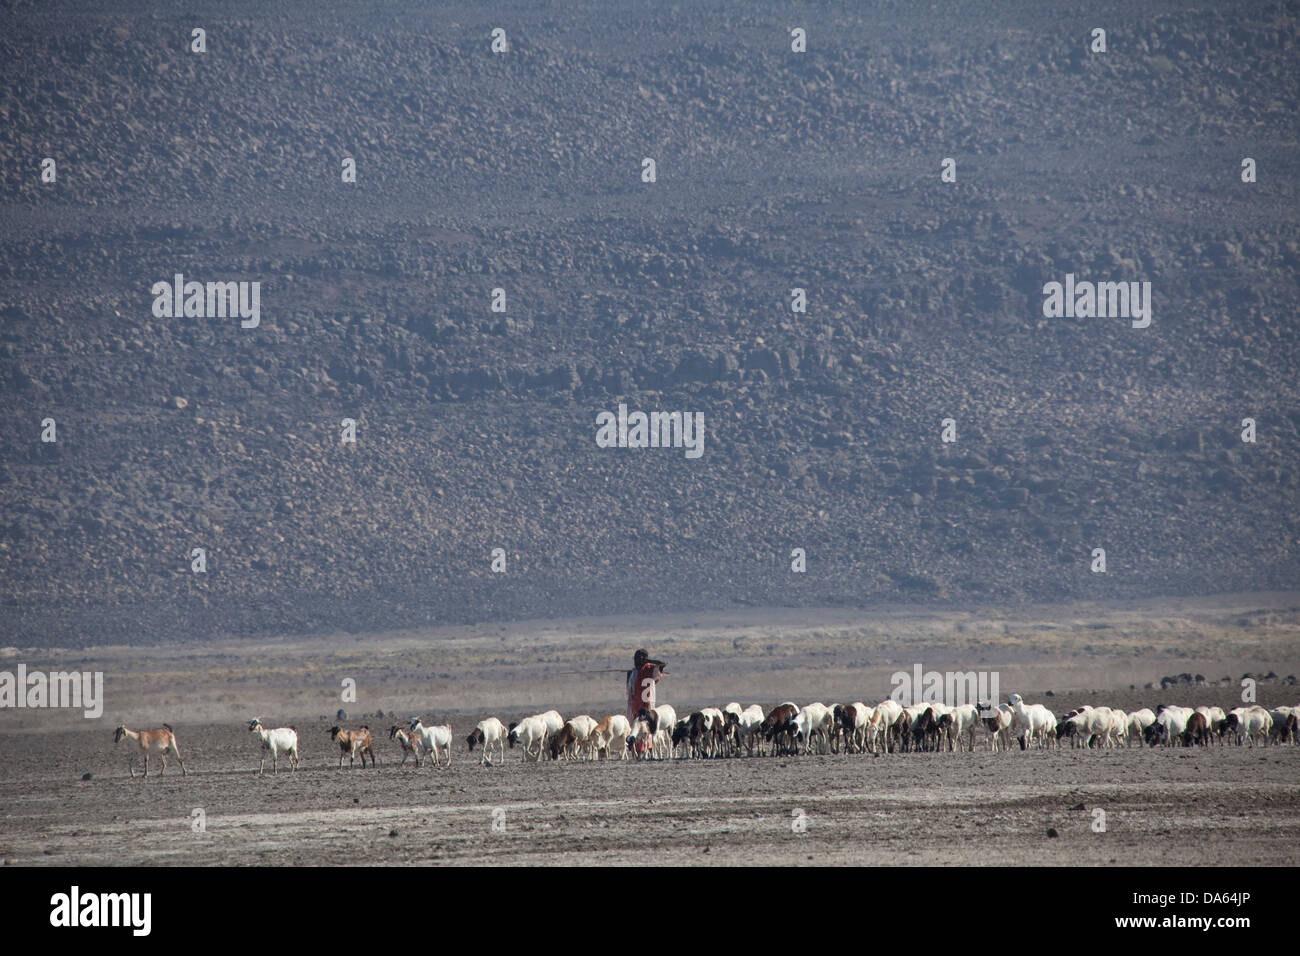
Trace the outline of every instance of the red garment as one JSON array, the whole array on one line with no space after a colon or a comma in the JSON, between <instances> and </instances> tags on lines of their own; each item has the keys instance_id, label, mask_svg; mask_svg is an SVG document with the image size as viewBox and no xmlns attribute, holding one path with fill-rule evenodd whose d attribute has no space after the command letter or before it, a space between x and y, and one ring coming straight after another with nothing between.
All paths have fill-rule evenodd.
<instances>
[{"instance_id":1,"label":"red garment","mask_svg":"<svg viewBox=\"0 0 1300 956\"><path fill-rule=\"evenodd\" d=\"M662 671L656 662L647 662L637 671L627 671L627 717L630 722L634 722L641 708L652 709L656 706L656 685L662 676Z\"/></svg>"}]
</instances>

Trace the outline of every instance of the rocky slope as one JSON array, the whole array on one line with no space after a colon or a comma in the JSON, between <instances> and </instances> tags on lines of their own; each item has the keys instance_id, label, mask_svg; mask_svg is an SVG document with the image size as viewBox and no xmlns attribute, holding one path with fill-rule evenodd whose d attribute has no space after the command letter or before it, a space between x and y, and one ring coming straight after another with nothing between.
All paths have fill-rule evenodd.
<instances>
[{"instance_id":1,"label":"rocky slope","mask_svg":"<svg viewBox=\"0 0 1300 956\"><path fill-rule=\"evenodd\" d=\"M899 4L828 3L796 25L785 5L476 4L472 11L399 1L380 16L340 4L313 4L310 17L268 14L262 4L225 4L187 16L147 2L89 15L59 4L16 5L0 22L0 642L49 646L411 626L435 622L725 606L1025 601L1292 588L1297 584L1297 112L1296 5L1189 11L1176 4L1095 4L1084 19L1017 2L977 15ZM1042 286L1070 272L1082 279L1152 282L1153 323L1139 330L1124 318L1044 318ZM595 417L624 401L631 409L703 412L706 451L598 449ZM180 271L188 279L261 281L261 320L154 317L151 285ZM788 27L808 29L809 53L791 54ZM1091 26L1107 29L1107 53L1088 52ZM193 547L209 550L207 573L190 572ZM340 443L341 419L358 421L356 445ZM507 30L509 53L489 52L495 26ZM188 52L190 29L202 26L208 52ZM793 287L807 288L807 313L790 312ZM790 572L791 549L807 549L807 573ZM44 156L57 159L57 183L40 182ZM1242 157L1257 161L1258 182L1241 182ZM341 182L342 158L357 160L357 183ZM645 156L657 160L657 183L640 182ZM956 159L957 182L940 182L943 157ZM507 573L491 573L494 547L507 551ZM1258 422L1257 443L1239 439L1245 417ZM40 441L44 418L56 419L58 442ZM957 442L941 442L942 419L956 419ZM1106 574L1089 571L1097 547L1107 550ZM506 313L489 308L494 287L506 289Z\"/></svg>"}]
</instances>

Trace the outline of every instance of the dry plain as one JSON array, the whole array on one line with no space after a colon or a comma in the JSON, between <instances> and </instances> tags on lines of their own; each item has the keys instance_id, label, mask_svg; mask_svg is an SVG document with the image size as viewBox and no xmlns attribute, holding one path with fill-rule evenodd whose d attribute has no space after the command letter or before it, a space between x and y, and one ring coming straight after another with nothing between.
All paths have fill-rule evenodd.
<instances>
[{"instance_id":1,"label":"dry plain","mask_svg":"<svg viewBox=\"0 0 1300 956\"><path fill-rule=\"evenodd\" d=\"M1293 594L1251 595L1112 606L1074 604L1008 611L785 609L482 626L288 641L31 652L9 650L6 665L104 670L107 701L103 717L93 722L59 711L0 711L0 857L16 865L204 865L427 864L674 863L1295 865L1300 853L1300 746L989 752L981 735L974 752L645 762L526 764L510 749L503 764L485 768L465 750L464 735L487 713L509 720L546 707L601 715L619 710L619 675L572 673L620 665L633 647L646 645L671 663L661 699L684 710L710 703L877 699L887 694L896 669L987 669L998 674L1002 697L1017 691L1062 713L1085 701L1132 709L1163 703L1235 703L1243 673L1260 675L1259 700L1267 706L1300 702L1295 638L1300 605ZM112 730L120 720L133 727L172 723L191 773L131 778L125 746L113 747ZM450 722L458 740L450 770L403 765L386 728L418 712L428 722ZM256 776L258 750L245 725L250 716L299 728L303 769ZM380 733L378 769L338 769L328 730L339 707ZM1160 677L1201 673L1207 683L1158 689ZM357 680L357 703L339 702L343 679ZM1105 811L1105 832L1094 831L1097 808Z\"/></svg>"}]
</instances>

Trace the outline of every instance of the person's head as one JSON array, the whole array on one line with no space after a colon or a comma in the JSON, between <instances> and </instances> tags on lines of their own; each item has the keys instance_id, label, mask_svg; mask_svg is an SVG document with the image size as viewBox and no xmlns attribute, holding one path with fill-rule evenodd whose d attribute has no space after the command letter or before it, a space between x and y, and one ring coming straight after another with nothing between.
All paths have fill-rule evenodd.
<instances>
[{"instance_id":1,"label":"person's head","mask_svg":"<svg viewBox=\"0 0 1300 956\"><path fill-rule=\"evenodd\" d=\"M649 658L648 652L644 649L637 649L634 654L634 666L639 670L646 662Z\"/></svg>"}]
</instances>

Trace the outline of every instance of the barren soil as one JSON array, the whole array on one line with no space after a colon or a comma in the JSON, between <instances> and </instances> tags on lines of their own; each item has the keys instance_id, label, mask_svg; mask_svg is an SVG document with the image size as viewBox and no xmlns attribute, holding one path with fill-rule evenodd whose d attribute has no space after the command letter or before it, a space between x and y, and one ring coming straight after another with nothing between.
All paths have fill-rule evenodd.
<instances>
[{"instance_id":1,"label":"barren soil","mask_svg":"<svg viewBox=\"0 0 1300 956\"><path fill-rule=\"evenodd\" d=\"M49 711L0 711L0 856L14 864L634 863L691 863L1296 865L1300 854L1300 747L1019 751L991 754L982 735L974 752L620 763L524 763L509 749L504 763L485 768L465 752L464 735L488 712L509 720L554 704L566 714L619 711L619 677L566 674L568 668L615 666L629 647L644 643L670 660L661 699L684 711L708 702L879 699L895 669L966 667L997 670L1002 697L1017 691L1062 713L1084 701L1133 709L1162 702L1234 706L1243 672L1277 675L1258 684L1264 705L1298 703L1295 595L1247 597L1112 608L1072 605L1012 613L903 611L866 617L836 610L534 623L318 640L313 644L239 644L214 648L92 649L81 666L106 669L108 706L98 722ZM134 727L172 723L191 774L130 778L126 750L110 742L119 719ZM452 725L458 741L450 770L402 766L386 728L413 713ZM347 724L380 730L378 769L336 769L337 753L328 738L342 676L359 681ZM256 777L258 750L244 723L254 714L301 731L303 770ZM1144 684L1187 671L1204 674L1208 684L1146 690ZM191 829L194 809L205 811L205 832ZM1105 833L1091 829L1098 807L1105 812ZM804 833L791 825L804 810Z\"/></svg>"}]
</instances>

